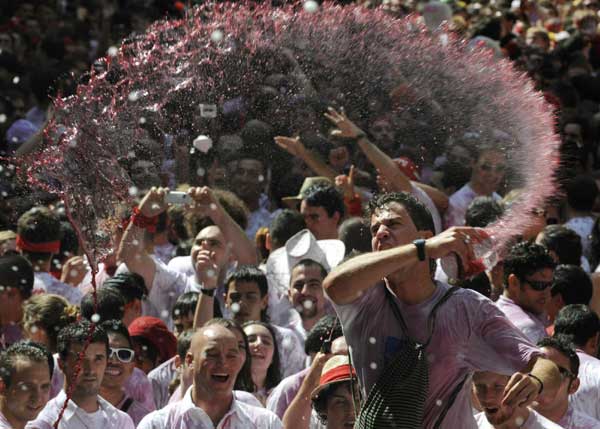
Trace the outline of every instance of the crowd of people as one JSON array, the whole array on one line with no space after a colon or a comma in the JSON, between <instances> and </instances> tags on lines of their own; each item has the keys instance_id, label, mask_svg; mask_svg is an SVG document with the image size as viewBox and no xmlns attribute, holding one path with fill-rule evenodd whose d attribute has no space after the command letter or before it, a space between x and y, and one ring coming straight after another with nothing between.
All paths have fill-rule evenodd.
<instances>
[{"instance_id":1,"label":"crowd of people","mask_svg":"<svg viewBox=\"0 0 600 429\"><path fill-rule=\"evenodd\" d=\"M174 134L147 129L143 146L161 147L158 159L140 152L126 162L135 204L121 206L112 236L113 252L103 257L93 271L59 197L31 186L19 171L24 155L36 150L53 115L52 97L71 95L98 62L126 36L142 32L154 20L181 18L192 5L180 1L20 1L0 6L0 429L93 428L417 428L600 428L600 221L597 217L600 170L600 30L600 4L594 0L489 2L457 1L422 3L396 0L360 1L362 8L380 7L395 18L415 12L428 26L445 21L441 30L469 39L473 49L487 49L526 73L557 113L556 131L561 139L556 195L531 211L527 230L516 231L495 266L473 273L474 246L489 239L484 228L502 217L523 192L510 181L510 161L501 145L480 144L477 131L449 137L441 149L424 155L403 141L403 127L421 127L414 118L396 115L392 93L373 96L368 117L308 100L297 104L297 118L285 125L257 99L241 123L229 127L208 150L193 150L193 128ZM270 74L261 92L279 91L290 76ZM445 270L440 262L451 258L458 270Z\"/></svg>"}]
</instances>

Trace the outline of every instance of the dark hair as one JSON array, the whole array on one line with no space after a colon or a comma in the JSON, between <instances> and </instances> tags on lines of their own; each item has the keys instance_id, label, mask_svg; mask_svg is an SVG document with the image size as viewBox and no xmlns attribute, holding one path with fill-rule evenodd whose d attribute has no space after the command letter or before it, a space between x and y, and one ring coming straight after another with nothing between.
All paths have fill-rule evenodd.
<instances>
[{"instance_id":1,"label":"dark hair","mask_svg":"<svg viewBox=\"0 0 600 429\"><path fill-rule=\"evenodd\" d=\"M553 269L556 265L546 248L540 245L530 242L520 242L511 247L508 254L504 260L504 283L506 288L508 285L508 277L513 274L522 281L528 276L532 275L538 271L547 268Z\"/></svg>"},{"instance_id":2,"label":"dark hair","mask_svg":"<svg viewBox=\"0 0 600 429\"><path fill-rule=\"evenodd\" d=\"M141 336L130 336L133 346L139 346L139 350L143 350L143 352L153 364L155 366L161 363L160 360L161 358L160 351L155 345L152 341L145 337ZM139 356L137 352L135 354Z\"/></svg>"},{"instance_id":3,"label":"dark hair","mask_svg":"<svg viewBox=\"0 0 600 429\"><path fill-rule=\"evenodd\" d=\"M277 336L275 330L271 324L259 321L248 321L242 325L244 329L249 326L255 325L259 325L265 327L270 333L273 339L274 352L271 364L268 368L265 383L265 389L269 390L275 387L280 383L281 379L280 358L279 354Z\"/></svg>"},{"instance_id":4,"label":"dark hair","mask_svg":"<svg viewBox=\"0 0 600 429\"><path fill-rule=\"evenodd\" d=\"M17 233L27 241L34 243L43 243L61 240L61 229L59 217L47 208L42 206L38 206L31 209L26 212L19 218L18 222ZM22 251L32 263L39 261L44 261L50 259L51 253Z\"/></svg>"},{"instance_id":5,"label":"dark hair","mask_svg":"<svg viewBox=\"0 0 600 429\"><path fill-rule=\"evenodd\" d=\"M465 216L465 225L473 227L485 227L498 219L503 213L503 208L497 201L490 197L486 196L479 196L472 200L467 208Z\"/></svg>"},{"instance_id":6,"label":"dark hair","mask_svg":"<svg viewBox=\"0 0 600 429\"><path fill-rule=\"evenodd\" d=\"M200 295L196 292L186 292L179 296L176 301L172 309L171 314L173 319L180 315L185 316L190 314L194 314L198 301Z\"/></svg>"},{"instance_id":7,"label":"dark hair","mask_svg":"<svg viewBox=\"0 0 600 429\"><path fill-rule=\"evenodd\" d=\"M435 226L431 215L427 207L409 193L401 192L392 192L376 195L369 203L367 214L369 218L378 210L391 203L397 203L403 206L408 213L418 231L429 231L435 234Z\"/></svg>"},{"instance_id":8,"label":"dark hair","mask_svg":"<svg viewBox=\"0 0 600 429\"><path fill-rule=\"evenodd\" d=\"M34 272L31 263L25 258L19 255L6 255L0 257L0 288L14 288L18 290L22 299L28 299L31 295L33 289L34 279Z\"/></svg>"},{"instance_id":9,"label":"dark hair","mask_svg":"<svg viewBox=\"0 0 600 429\"><path fill-rule=\"evenodd\" d=\"M600 330L600 317L586 305L580 304L574 304L563 307L558 313L555 319L554 326L555 335L561 334L569 336L576 346L583 347L589 339L596 335Z\"/></svg>"},{"instance_id":10,"label":"dark hair","mask_svg":"<svg viewBox=\"0 0 600 429\"><path fill-rule=\"evenodd\" d=\"M569 359L570 365L570 370L576 377L578 374L580 363L579 357L577 355L575 347L570 338L562 335L556 335L552 337L546 337L540 340L537 344L538 347L546 347L555 349Z\"/></svg>"},{"instance_id":11,"label":"dark hair","mask_svg":"<svg viewBox=\"0 0 600 429\"><path fill-rule=\"evenodd\" d=\"M76 256L79 250L79 242L75 231L71 224L67 221L62 220L60 223L61 237L59 254L53 255L51 269L60 272L63 262L67 260L71 257Z\"/></svg>"},{"instance_id":12,"label":"dark hair","mask_svg":"<svg viewBox=\"0 0 600 429\"><path fill-rule=\"evenodd\" d=\"M247 227L249 211L246 205L238 196L231 192L220 189L213 189L213 194L225 211L234 221L241 228L245 230ZM206 216L200 216L192 211L188 211L185 215L185 225L189 235L193 240L201 230L209 226L215 225L211 218Z\"/></svg>"},{"instance_id":13,"label":"dark hair","mask_svg":"<svg viewBox=\"0 0 600 429\"><path fill-rule=\"evenodd\" d=\"M82 320L71 324L65 327L59 332L57 342L57 350L59 355L62 360L66 360L68 356L73 343L86 344L89 337L91 343L105 343L107 356L108 358L109 348L108 337L105 330L99 325L95 325L92 332L92 323L87 320L83 319Z\"/></svg>"},{"instance_id":14,"label":"dark hair","mask_svg":"<svg viewBox=\"0 0 600 429\"><path fill-rule=\"evenodd\" d=\"M549 225L544 228L541 243L545 247L549 250L555 252L558 258L558 263L562 264L581 265L582 247L581 238L576 232L562 225Z\"/></svg>"},{"instance_id":15,"label":"dark hair","mask_svg":"<svg viewBox=\"0 0 600 429\"><path fill-rule=\"evenodd\" d=\"M308 355L319 352L323 345L323 343L331 338L331 341L343 336L342 327L338 318L333 315L327 315L320 318L313 327L307 334L304 346L305 352Z\"/></svg>"},{"instance_id":16,"label":"dark hair","mask_svg":"<svg viewBox=\"0 0 600 429\"><path fill-rule=\"evenodd\" d=\"M254 386L251 375L251 357L249 345L247 337L241 325L231 319L213 318L205 323L204 326L217 325L222 326L230 330L235 330L240 333L243 338L246 354L246 360L243 365L242 368L238 374L234 388L236 390L240 390L248 392L254 392Z\"/></svg>"},{"instance_id":17,"label":"dark hair","mask_svg":"<svg viewBox=\"0 0 600 429\"><path fill-rule=\"evenodd\" d=\"M48 351L41 345L28 341L20 341L10 346L4 351L0 353L0 378L8 389L11 386L12 378L15 374L17 362L21 359L35 362L48 364L49 368L49 376L51 380L54 365L51 353L49 362L48 357Z\"/></svg>"},{"instance_id":18,"label":"dark hair","mask_svg":"<svg viewBox=\"0 0 600 429\"><path fill-rule=\"evenodd\" d=\"M351 380L341 380L343 381L334 382L329 384L322 389L319 393L317 397L312 400L312 405L322 425L327 425L327 403L331 394L339 387L346 385L350 386L350 390L352 391Z\"/></svg>"},{"instance_id":19,"label":"dark hair","mask_svg":"<svg viewBox=\"0 0 600 429\"><path fill-rule=\"evenodd\" d=\"M118 288L104 286L96 290L97 304L97 308L94 307L94 300L93 291L88 292L83 298L80 305L82 317L91 321L92 316L97 313L100 317L99 322L102 322L110 320L123 320L125 301Z\"/></svg>"},{"instance_id":20,"label":"dark hair","mask_svg":"<svg viewBox=\"0 0 600 429\"><path fill-rule=\"evenodd\" d=\"M294 235L307 227L303 216L299 212L287 209L284 209L274 218L270 225L269 233L271 238L272 249L276 249L284 246L287 241Z\"/></svg>"},{"instance_id":21,"label":"dark hair","mask_svg":"<svg viewBox=\"0 0 600 429\"><path fill-rule=\"evenodd\" d=\"M268 285L266 276L258 267L251 265L243 265L239 267L228 276L225 282L225 294L227 294L231 282L252 282L256 283L259 289L261 297L268 295Z\"/></svg>"},{"instance_id":22,"label":"dark hair","mask_svg":"<svg viewBox=\"0 0 600 429\"><path fill-rule=\"evenodd\" d=\"M332 217L337 211L340 215L340 220L344 217L345 211L345 206L342 194L338 191L335 187L321 184L318 185L314 185L305 190L303 198L307 205L314 207L323 207L329 217Z\"/></svg>"},{"instance_id":23,"label":"dark hair","mask_svg":"<svg viewBox=\"0 0 600 429\"><path fill-rule=\"evenodd\" d=\"M473 290L490 299L491 293L491 284L486 272L482 272L470 278L461 280L459 283L460 287Z\"/></svg>"},{"instance_id":24,"label":"dark hair","mask_svg":"<svg viewBox=\"0 0 600 429\"><path fill-rule=\"evenodd\" d=\"M591 177L584 175L578 175L566 184L567 202L570 207L577 211L587 212L592 210L598 193L598 188L595 180Z\"/></svg>"},{"instance_id":25,"label":"dark hair","mask_svg":"<svg viewBox=\"0 0 600 429\"><path fill-rule=\"evenodd\" d=\"M148 295L148 291L142 276L136 273L130 272L125 273L120 273L111 278L106 280L102 285L102 288L110 287L118 290L123 298L126 304L128 304L135 300L143 300Z\"/></svg>"},{"instance_id":26,"label":"dark hair","mask_svg":"<svg viewBox=\"0 0 600 429\"><path fill-rule=\"evenodd\" d=\"M363 218L357 217L354 217L347 219L339 226L338 231L339 239L345 244L345 254L348 255L351 251L356 250L360 252L369 252L372 250L371 243L371 233L368 225Z\"/></svg>"},{"instance_id":27,"label":"dark hair","mask_svg":"<svg viewBox=\"0 0 600 429\"><path fill-rule=\"evenodd\" d=\"M290 271L290 274L296 267L300 266L311 267L318 267L320 271L320 273L323 279L327 276L328 272L324 266L320 263L312 259L306 258L301 260L294 265Z\"/></svg>"},{"instance_id":28,"label":"dark hair","mask_svg":"<svg viewBox=\"0 0 600 429\"><path fill-rule=\"evenodd\" d=\"M582 304L589 305L593 292L593 285L590 277L580 266L572 265L558 265L554 271L551 292L552 296L560 294L566 305L573 304Z\"/></svg>"},{"instance_id":29,"label":"dark hair","mask_svg":"<svg viewBox=\"0 0 600 429\"><path fill-rule=\"evenodd\" d=\"M185 359L186 355L190 348L193 335L194 335L195 331L190 329L183 332L178 336L177 341L177 354L182 361Z\"/></svg>"},{"instance_id":30,"label":"dark hair","mask_svg":"<svg viewBox=\"0 0 600 429\"><path fill-rule=\"evenodd\" d=\"M107 334L112 333L118 334L125 337L131 348L133 346L131 338L127 328L122 321L117 319L111 320L106 320L99 325L104 329Z\"/></svg>"}]
</instances>

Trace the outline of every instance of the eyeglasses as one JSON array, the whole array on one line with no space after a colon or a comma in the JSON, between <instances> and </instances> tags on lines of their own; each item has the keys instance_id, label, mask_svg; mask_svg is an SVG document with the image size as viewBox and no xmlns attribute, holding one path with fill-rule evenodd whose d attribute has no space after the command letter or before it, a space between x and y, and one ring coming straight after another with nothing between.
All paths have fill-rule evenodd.
<instances>
[{"instance_id":1,"label":"eyeglasses","mask_svg":"<svg viewBox=\"0 0 600 429\"><path fill-rule=\"evenodd\" d=\"M559 373L560 373L562 378L565 379L567 378L572 379L576 378L575 376L572 372L567 369L560 366L558 366Z\"/></svg>"},{"instance_id":2,"label":"eyeglasses","mask_svg":"<svg viewBox=\"0 0 600 429\"><path fill-rule=\"evenodd\" d=\"M134 350L127 348L112 348L112 347L108 349L110 350L109 359L112 359L115 355L119 361L124 363L128 363L133 361L135 354Z\"/></svg>"},{"instance_id":3,"label":"eyeglasses","mask_svg":"<svg viewBox=\"0 0 600 429\"><path fill-rule=\"evenodd\" d=\"M552 286L553 282L551 281L547 282L541 281L536 281L524 279L522 279L523 282L528 284L532 287L531 288L537 291L543 291L548 288Z\"/></svg>"}]
</instances>

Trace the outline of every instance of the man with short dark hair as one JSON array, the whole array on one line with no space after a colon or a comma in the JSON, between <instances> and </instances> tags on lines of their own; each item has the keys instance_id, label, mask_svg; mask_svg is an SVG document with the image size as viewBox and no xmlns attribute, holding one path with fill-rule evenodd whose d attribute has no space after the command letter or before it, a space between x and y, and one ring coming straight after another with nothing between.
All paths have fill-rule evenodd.
<instances>
[{"instance_id":1,"label":"man with short dark hair","mask_svg":"<svg viewBox=\"0 0 600 429\"><path fill-rule=\"evenodd\" d=\"M130 417L110 404L99 395L100 388L106 367L109 350L108 338L106 332L99 326L92 327L90 322L84 320L67 326L61 330L58 336L57 347L59 356L58 361L60 369L65 375L65 384L63 390L45 406L36 419L26 425L26 429L51 429L61 413L63 405L67 399L67 392L71 393L67 406L60 420L59 429L107 428L122 429L133 429L134 425Z\"/></svg>"},{"instance_id":2,"label":"man with short dark hair","mask_svg":"<svg viewBox=\"0 0 600 429\"><path fill-rule=\"evenodd\" d=\"M554 269L551 291L551 298L549 303L546 308L551 322L553 322L560 309L567 305L578 304L589 305L593 292L593 285L590 277L581 267L574 265L559 265Z\"/></svg>"},{"instance_id":3,"label":"man with short dark hair","mask_svg":"<svg viewBox=\"0 0 600 429\"><path fill-rule=\"evenodd\" d=\"M513 246L503 261L504 273L504 292L495 304L516 327L520 329L532 342L536 343L547 335L546 330L548 323L546 308L550 301L550 292L555 264L552 258L544 247L537 244L526 242L522 242Z\"/></svg>"},{"instance_id":4,"label":"man with short dark hair","mask_svg":"<svg viewBox=\"0 0 600 429\"><path fill-rule=\"evenodd\" d=\"M81 302L81 315L86 319L97 323L101 323L110 320L122 320L124 315L124 310L125 302L123 297L118 289L111 287L103 286L96 291L95 298L93 292L86 293ZM99 319L95 320L96 316Z\"/></svg>"},{"instance_id":5,"label":"man with short dark hair","mask_svg":"<svg viewBox=\"0 0 600 429\"><path fill-rule=\"evenodd\" d=\"M192 366L193 383L182 399L146 416L139 425L137 429L161 429L170 428L189 429L203 427L209 428L216 427L282 429L281 421L272 413L262 408L246 405L235 398L233 390L237 376L242 367L243 360L236 336L227 328L217 325L211 325L199 329L193 336L190 349L185 356L186 364Z\"/></svg>"},{"instance_id":6,"label":"man with short dark hair","mask_svg":"<svg viewBox=\"0 0 600 429\"><path fill-rule=\"evenodd\" d=\"M304 194L300 207L300 212L304 217L307 227L317 240L334 239L338 239L338 227L345 215L345 207L343 197L339 191L333 186L328 186L316 185L306 190Z\"/></svg>"},{"instance_id":7,"label":"man with short dark hair","mask_svg":"<svg viewBox=\"0 0 600 429\"><path fill-rule=\"evenodd\" d=\"M585 305L569 305L560 310L555 320L554 330L556 335L568 336L576 346L580 362L579 375L580 385L578 390L570 399L575 409L580 411L600 421L600 361L597 357L600 334L600 319L597 314Z\"/></svg>"},{"instance_id":8,"label":"man with short dark hair","mask_svg":"<svg viewBox=\"0 0 600 429\"><path fill-rule=\"evenodd\" d=\"M194 315L198 302L199 294L196 292L186 292L178 297L172 310L172 317L174 324L174 334L177 338L183 332L192 328L194 319Z\"/></svg>"},{"instance_id":9,"label":"man with short dark hair","mask_svg":"<svg viewBox=\"0 0 600 429\"><path fill-rule=\"evenodd\" d=\"M16 343L0 354L0 429L23 429L28 421L35 419L40 411L45 407L49 397L52 370L49 368L48 357L41 347L36 347L25 342Z\"/></svg>"},{"instance_id":10,"label":"man with short dark hair","mask_svg":"<svg viewBox=\"0 0 600 429\"><path fill-rule=\"evenodd\" d=\"M492 223L502 216L504 210L498 200L488 196L478 196L471 201L466 210L465 219L465 224L472 227L485 227Z\"/></svg>"},{"instance_id":11,"label":"man with short dark hair","mask_svg":"<svg viewBox=\"0 0 600 429\"><path fill-rule=\"evenodd\" d=\"M54 278L50 273L52 256L60 251L61 228L58 216L47 208L40 206L31 209L23 214L18 220L17 239L17 247L21 254L30 261L34 269L34 291L39 291L61 295L73 304L79 304L83 296L81 291Z\"/></svg>"},{"instance_id":12,"label":"man with short dark hair","mask_svg":"<svg viewBox=\"0 0 600 429\"><path fill-rule=\"evenodd\" d=\"M0 281L2 288L0 288L0 350L4 349L21 339L22 333L20 325L23 315L22 305L24 301L30 297L33 289L34 277L33 269L28 260L21 256L17 255L7 255L0 257Z\"/></svg>"},{"instance_id":13,"label":"man with short dark hair","mask_svg":"<svg viewBox=\"0 0 600 429\"><path fill-rule=\"evenodd\" d=\"M591 177L583 175L579 175L569 181L566 187L567 199L567 221L564 225L573 230L580 236L582 245L583 254L589 261L592 256L591 249L591 234L595 218L592 212L599 191L595 180Z\"/></svg>"},{"instance_id":14,"label":"man with short dark hair","mask_svg":"<svg viewBox=\"0 0 600 429\"><path fill-rule=\"evenodd\" d=\"M567 264L581 266L586 272L590 271L589 263L582 253L582 245L580 236L574 231L563 225L548 225L538 235L536 239L536 243L540 244L548 249L549 252L557 264Z\"/></svg>"},{"instance_id":15,"label":"man with short dark hair","mask_svg":"<svg viewBox=\"0 0 600 429\"><path fill-rule=\"evenodd\" d=\"M290 238L300 231L306 228L306 224L303 216L296 211L288 209L284 209L277 214L271 223L267 237L267 247L272 252L277 249L283 247L289 238Z\"/></svg>"},{"instance_id":16,"label":"man with short dark hair","mask_svg":"<svg viewBox=\"0 0 600 429\"><path fill-rule=\"evenodd\" d=\"M559 335L559 336L544 338L538 343L545 355L557 365L561 374L562 380L561 384L555 395L546 395L539 398L536 404L532 405L534 409L545 417L558 424L565 429L600 429L600 422L575 409L569 399L578 390L580 383L578 376L579 372L580 362L579 358L573 345L567 337Z\"/></svg>"},{"instance_id":17,"label":"man with short dark hair","mask_svg":"<svg viewBox=\"0 0 600 429\"><path fill-rule=\"evenodd\" d=\"M148 293L143 277L136 273L128 272L130 273L120 273L109 279L103 283L102 287L110 287L119 291L124 300L124 307L122 321L127 327L131 324L133 320L142 315L142 302L145 300Z\"/></svg>"}]
</instances>

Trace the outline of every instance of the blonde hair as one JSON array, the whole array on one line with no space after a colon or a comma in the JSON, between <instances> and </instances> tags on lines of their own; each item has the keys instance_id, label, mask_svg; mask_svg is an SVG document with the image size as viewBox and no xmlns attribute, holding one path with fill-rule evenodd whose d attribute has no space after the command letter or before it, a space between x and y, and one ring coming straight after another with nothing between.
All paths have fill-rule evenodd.
<instances>
[{"instance_id":1,"label":"blonde hair","mask_svg":"<svg viewBox=\"0 0 600 429\"><path fill-rule=\"evenodd\" d=\"M77 321L79 316L79 307L69 304L67 300L61 296L50 294L40 294L33 296L23 303L23 325L26 330L30 330L34 327L45 329L49 342L48 347L51 352L55 352L57 337L60 330L66 326Z\"/></svg>"}]
</instances>

